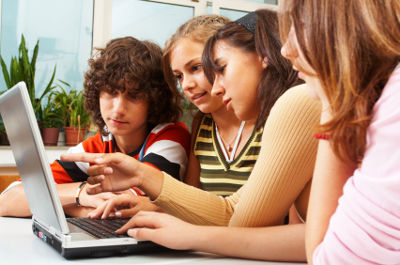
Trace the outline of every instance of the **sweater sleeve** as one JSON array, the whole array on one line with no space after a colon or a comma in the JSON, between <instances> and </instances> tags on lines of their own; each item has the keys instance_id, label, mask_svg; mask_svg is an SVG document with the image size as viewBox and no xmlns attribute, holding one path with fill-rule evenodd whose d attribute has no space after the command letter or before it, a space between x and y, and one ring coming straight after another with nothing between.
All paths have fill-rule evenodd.
<instances>
[{"instance_id":1,"label":"sweater sleeve","mask_svg":"<svg viewBox=\"0 0 400 265\"><path fill-rule=\"evenodd\" d=\"M272 109L264 128L263 139L260 154L247 183L233 195L223 198L190 186L175 180L168 175L164 173L164 181L161 193L154 203L168 212L184 220L195 224L245 226L254 226L271 225L281 222L287 213L290 206L301 192L307 182L311 178L315 159L317 144L312 132L315 125L319 124L320 104L308 96L305 86L299 86L289 90L278 100Z\"/></svg>"},{"instance_id":2,"label":"sweater sleeve","mask_svg":"<svg viewBox=\"0 0 400 265\"><path fill-rule=\"evenodd\" d=\"M291 89L280 98L272 109L265 125L260 153L251 175L244 188L243 193L230 221L230 226L265 226L281 224L289 209L306 187L313 174L317 148L317 141L314 137L314 130L319 123L321 110L320 103L309 96L305 84Z\"/></svg>"}]
</instances>

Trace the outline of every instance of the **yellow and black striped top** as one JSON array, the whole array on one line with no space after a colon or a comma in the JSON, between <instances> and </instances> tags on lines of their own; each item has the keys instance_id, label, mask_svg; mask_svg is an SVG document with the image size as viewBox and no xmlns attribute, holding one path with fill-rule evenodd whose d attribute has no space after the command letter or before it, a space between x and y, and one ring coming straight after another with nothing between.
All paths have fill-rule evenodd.
<instances>
[{"instance_id":1,"label":"yellow and black striped top","mask_svg":"<svg viewBox=\"0 0 400 265\"><path fill-rule=\"evenodd\" d=\"M253 168L258 156L260 150L263 128L254 131L241 151L231 163L227 162L220 147L216 134L215 124L210 114L205 114L201 119L197 130L193 148L195 156L199 159L201 168L200 175L200 184L202 189L213 193L217 195L227 196L232 194L238 190L247 180Z\"/></svg>"}]
</instances>

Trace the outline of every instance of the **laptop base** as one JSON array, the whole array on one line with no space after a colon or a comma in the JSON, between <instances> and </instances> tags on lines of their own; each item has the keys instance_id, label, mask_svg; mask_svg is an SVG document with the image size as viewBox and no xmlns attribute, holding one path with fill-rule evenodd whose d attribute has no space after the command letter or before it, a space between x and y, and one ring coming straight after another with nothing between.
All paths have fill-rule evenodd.
<instances>
[{"instance_id":1,"label":"laptop base","mask_svg":"<svg viewBox=\"0 0 400 265\"><path fill-rule=\"evenodd\" d=\"M63 256L67 259L88 258L97 258L111 256L120 256L133 254L140 253L142 254L151 252L152 253L157 252L172 251L172 250L162 246L156 244L150 241L140 241L135 244L129 245L113 245L90 247L64 248L62 246L61 240L55 236L51 234L37 223L33 221L32 228L33 232L37 237L43 241L48 244Z\"/></svg>"}]
</instances>

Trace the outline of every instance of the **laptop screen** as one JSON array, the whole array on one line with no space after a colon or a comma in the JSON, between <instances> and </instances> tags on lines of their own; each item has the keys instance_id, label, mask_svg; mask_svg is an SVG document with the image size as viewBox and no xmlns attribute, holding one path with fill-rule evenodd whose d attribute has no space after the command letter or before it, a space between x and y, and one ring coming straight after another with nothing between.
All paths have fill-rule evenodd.
<instances>
[{"instance_id":1,"label":"laptop screen","mask_svg":"<svg viewBox=\"0 0 400 265\"><path fill-rule=\"evenodd\" d=\"M0 96L0 111L14 156L28 202L32 213L35 220L45 227L52 227L63 233L68 233L69 230L65 219L63 210L57 194L55 184L45 152L38 126L25 83L21 82Z\"/></svg>"}]
</instances>

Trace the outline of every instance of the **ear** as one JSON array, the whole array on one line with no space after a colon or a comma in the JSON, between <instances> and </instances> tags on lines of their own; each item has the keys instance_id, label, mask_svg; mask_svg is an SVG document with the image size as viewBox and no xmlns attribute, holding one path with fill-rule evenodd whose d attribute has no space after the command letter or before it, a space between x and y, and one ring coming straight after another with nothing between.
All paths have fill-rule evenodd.
<instances>
[{"instance_id":1,"label":"ear","mask_svg":"<svg viewBox=\"0 0 400 265\"><path fill-rule=\"evenodd\" d=\"M268 60L265 56L262 60L262 66L265 70L267 68L268 64Z\"/></svg>"}]
</instances>

